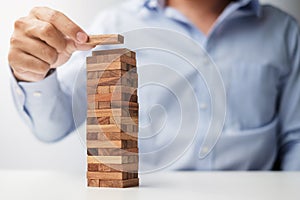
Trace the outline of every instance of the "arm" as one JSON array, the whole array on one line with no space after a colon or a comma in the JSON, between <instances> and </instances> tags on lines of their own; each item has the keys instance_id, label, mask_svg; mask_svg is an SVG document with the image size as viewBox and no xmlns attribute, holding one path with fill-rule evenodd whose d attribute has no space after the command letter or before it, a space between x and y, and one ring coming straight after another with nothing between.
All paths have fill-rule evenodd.
<instances>
[{"instance_id":1,"label":"arm","mask_svg":"<svg viewBox=\"0 0 300 200\"><path fill-rule=\"evenodd\" d=\"M300 33L299 28L297 22L292 21L291 26L288 30L289 31L288 36L289 45L288 46L289 63L290 68L289 75L285 79L283 83L279 109L280 124L279 147L279 157L280 169L285 170L300 170Z\"/></svg>"},{"instance_id":2,"label":"arm","mask_svg":"<svg viewBox=\"0 0 300 200\"><path fill-rule=\"evenodd\" d=\"M62 90L59 83L57 79L57 74L55 71L52 75L43 80L39 82L29 83L23 82L17 83L13 76L11 78L12 92L17 109L27 125L28 125L36 137L42 141L47 142L52 142L61 139L74 129L74 124L72 114L71 99L67 92Z\"/></svg>"},{"instance_id":3,"label":"arm","mask_svg":"<svg viewBox=\"0 0 300 200\"><path fill-rule=\"evenodd\" d=\"M38 138L44 141L49 142L57 140L63 137L68 133L73 130L75 126L73 120L71 91L62 83L70 80L59 80L56 72L45 78L50 68L55 68L62 65L68 61L74 51L79 50L87 50L94 47L84 44L87 40L88 36L84 33L82 29L75 24L63 14L57 11L42 7L43 8L34 8L28 16L20 19L15 22L15 29L11 39L10 51L8 57L10 66L12 70L12 89L15 102L18 109L22 116Z\"/></svg>"}]
</instances>

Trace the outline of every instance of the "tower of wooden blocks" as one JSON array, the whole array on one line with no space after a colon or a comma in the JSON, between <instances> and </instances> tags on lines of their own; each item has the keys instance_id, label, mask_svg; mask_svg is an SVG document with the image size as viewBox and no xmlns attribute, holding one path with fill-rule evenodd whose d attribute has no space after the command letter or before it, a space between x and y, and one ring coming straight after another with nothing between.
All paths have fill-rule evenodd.
<instances>
[{"instance_id":1,"label":"tower of wooden blocks","mask_svg":"<svg viewBox=\"0 0 300 200\"><path fill-rule=\"evenodd\" d=\"M91 57L87 57L87 88L88 100L87 123L87 161L88 165L87 178L88 186L93 187L115 187L119 188L139 186L138 171L138 105L137 90L138 84L137 77L135 53L127 49L113 49L109 50L93 51ZM114 43L113 39L104 44ZM115 39L120 40L120 36L116 36Z\"/></svg>"}]
</instances>

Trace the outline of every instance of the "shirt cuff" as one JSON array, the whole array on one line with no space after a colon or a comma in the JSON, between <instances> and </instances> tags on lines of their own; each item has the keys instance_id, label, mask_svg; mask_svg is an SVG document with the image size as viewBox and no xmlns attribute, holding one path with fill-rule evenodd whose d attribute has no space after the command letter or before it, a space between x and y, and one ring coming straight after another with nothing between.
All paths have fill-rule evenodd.
<instances>
[{"instance_id":1,"label":"shirt cuff","mask_svg":"<svg viewBox=\"0 0 300 200\"><path fill-rule=\"evenodd\" d=\"M9 68L8 73L10 82L11 84L11 91L14 98L13 98L15 103L18 108L22 110L25 103L25 94L23 90L18 83L18 82L14 76L12 71L10 67Z\"/></svg>"},{"instance_id":2,"label":"shirt cuff","mask_svg":"<svg viewBox=\"0 0 300 200\"><path fill-rule=\"evenodd\" d=\"M60 89L57 77L57 72L55 71L50 75L46 78L40 81L36 82L20 82L18 83L20 87L24 93L25 99L25 105L28 104L45 104L45 99L49 99L54 98L56 97L60 90Z\"/></svg>"}]
</instances>

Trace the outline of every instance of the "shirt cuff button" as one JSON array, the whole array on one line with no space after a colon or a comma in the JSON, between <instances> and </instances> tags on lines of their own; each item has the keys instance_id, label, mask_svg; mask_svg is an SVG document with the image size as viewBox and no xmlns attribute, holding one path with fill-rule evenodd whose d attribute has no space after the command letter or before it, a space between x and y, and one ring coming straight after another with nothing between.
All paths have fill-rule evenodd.
<instances>
[{"instance_id":1,"label":"shirt cuff button","mask_svg":"<svg viewBox=\"0 0 300 200\"><path fill-rule=\"evenodd\" d=\"M40 92L34 92L33 95L35 97L41 97L42 95L42 93Z\"/></svg>"}]
</instances>

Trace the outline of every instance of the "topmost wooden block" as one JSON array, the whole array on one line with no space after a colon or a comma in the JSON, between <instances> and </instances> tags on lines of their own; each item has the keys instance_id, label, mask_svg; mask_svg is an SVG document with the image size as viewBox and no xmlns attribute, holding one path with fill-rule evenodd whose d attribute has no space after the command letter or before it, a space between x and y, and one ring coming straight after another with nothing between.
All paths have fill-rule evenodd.
<instances>
[{"instance_id":1,"label":"topmost wooden block","mask_svg":"<svg viewBox=\"0 0 300 200\"><path fill-rule=\"evenodd\" d=\"M92 52L92 56L99 56L103 55L101 56L110 55L119 55L117 56L125 55L127 56L135 59L136 58L136 54L135 52L125 48L118 48L120 49L116 49L102 50L94 51Z\"/></svg>"},{"instance_id":2,"label":"topmost wooden block","mask_svg":"<svg viewBox=\"0 0 300 200\"><path fill-rule=\"evenodd\" d=\"M122 35L116 34L104 34L100 35L90 35L87 44L94 45L106 45L123 44L124 42L124 37Z\"/></svg>"}]
</instances>

